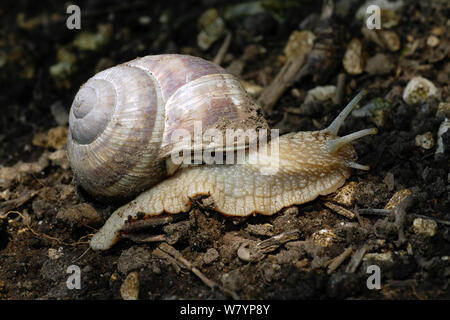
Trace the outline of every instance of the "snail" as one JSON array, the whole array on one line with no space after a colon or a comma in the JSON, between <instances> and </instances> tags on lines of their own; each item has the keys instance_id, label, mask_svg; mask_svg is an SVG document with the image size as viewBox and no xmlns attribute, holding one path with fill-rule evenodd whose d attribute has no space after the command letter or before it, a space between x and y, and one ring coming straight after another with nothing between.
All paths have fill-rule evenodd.
<instances>
[{"instance_id":1,"label":"snail","mask_svg":"<svg viewBox=\"0 0 450 320\"><path fill-rule=\"evenodd\" d=\"M86 82L77 93L71 107L69 119L68 156L76 180L86 191L101 201L130 201L116 210L90 241L91 249L106 250L120 239L120 233L127 221L148 218L164 213L172 214L190 211L193 197L206 194L212 198L214 210L227 216L271 215L286 207L311 201L320 195L332 193L342 186L351 173L351 168L366 170L370 168L355 162L357 155L350 142L378 131L374 128L362 130L342 137L337 136L340 126L366 92L359 93L327 128L319 131L289 133L278 137L267 133L239 139L196 140L197 123L201 124L200 135L211 129L226 137L226 129L268 132L268 126L262 115L261 108L253 102L236 78L217 65L197 57L170 54L142 57L100 72ZM187 163L174 161L181 152L185 155L207 150L212 154L244 152L243 161L236 163L205 162ZM192 138L179 140L172 137L181 130L190 134ZM260 142L269 136L269 141L265 144Z\"/></svg>"}]
</instances>

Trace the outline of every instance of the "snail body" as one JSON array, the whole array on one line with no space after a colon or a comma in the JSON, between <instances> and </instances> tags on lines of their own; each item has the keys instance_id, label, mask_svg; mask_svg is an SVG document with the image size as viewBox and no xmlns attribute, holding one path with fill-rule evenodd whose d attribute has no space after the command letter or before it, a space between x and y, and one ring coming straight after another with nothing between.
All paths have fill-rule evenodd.
<instances>
[{"instance_id":1,"label":"snail body","mask_svg":"<svg viewBox=\"0 0 450 320\"><path fill-rule=\"evenodd\" d=\"M128 220L141 219L165 213L173 214L190 211L191 199L200 195L210 195L215 210L227 216L248 216L254 214L272 215L285 207L310 201L321 195L329 194L342 186L351 173L351 167L368 171L368 167L355 163L357 156L350 142L366 135L375 134L377 129L367 129L342 137L337 136L338 128L365 93L358 94L331 124L328 128L318 131L292 133L271 139L267 144L267 148L249 148L251 139L232 144L235 150L245 150L244 162L229 164L173 164L171 156L181 151L204 150L212 146L201 144L174 144L169 138L171 133L180 128L193 132L193 120L199 120L206 127L224 131L224 122L227 129L268 129L266 122L258 116L262 111L248 96L235 78L216 65L198 58L179 55L161 55L144 57L116 67L123 67L130 75L115 75L119 70L108 69L91 78L79 91L71 108L68 150L69 159L76 178L85 189L99 199L128 198L127 192L133 196L140 193L138 197L116 210L90 241L91 248L103 250L110 248L120 237L121 230ZM94 88L99 82L117 80L119 84L112 90L111 85L101 84L109 88ZM226 150L228 144L218 142L212 145L213 150ZM110 106L95 107L99 100L106 101ZM100 130L96 126L92 134L88 129L94 124L99 124ZM142 108L135 105L136 101L144 101ZM94 118L92 122L82 123L90 117ZM104 143L112 144L102 149ZM142 143L142 149L134 149ZM118 106L115 102L125 102ZM191 70L190 64L196 65ZM98 99L105 92L105 97Z\"/></svg>"}]
</instances>

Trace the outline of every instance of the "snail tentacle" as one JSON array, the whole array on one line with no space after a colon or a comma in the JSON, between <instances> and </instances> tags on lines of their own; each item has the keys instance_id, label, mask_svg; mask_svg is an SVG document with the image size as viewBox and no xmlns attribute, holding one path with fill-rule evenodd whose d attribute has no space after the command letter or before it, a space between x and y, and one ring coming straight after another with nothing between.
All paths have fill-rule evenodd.
<instances>
[{"instance_id":1,"label":"snail tentacle","mask_svg":"<svg viewBox=\"0 0 450 320\"><path fill-rule=\"evenodd\" d=\"M371 129L366 129L358 131L342 137L338 137L334 139L328 139L326 143L328 150L330 153L334 153L343 146L362 137L369 135L373 135L378 133L378 130L375 128L369 128Z\"/></svg>"},{"instance_id":2,"label":"snail tentacle","mask_svg":"<svg viewBox=\"0 0 450 320\"><path fill-rule=\"evenodd\" d=\"M370 166L364 165L359 164L352 161L349 161L346 163L348 167L355 169L357 169L361 170L366 171L370 170Z\"/></svg>"},{"instance_id":3,"label":"snail tentacle","mask_svg":"<svg viewBox=\"0 0 450 320\"><path fill-rule=\"evenodd\" d=\"M337 135L340 128L343 123L348 116L352 111L358 104L366 94L368 92L365 90L363 90L357 94L340 113L334 120L324 131L326 131L334 135Z\"/></svg>"}]
</instances>

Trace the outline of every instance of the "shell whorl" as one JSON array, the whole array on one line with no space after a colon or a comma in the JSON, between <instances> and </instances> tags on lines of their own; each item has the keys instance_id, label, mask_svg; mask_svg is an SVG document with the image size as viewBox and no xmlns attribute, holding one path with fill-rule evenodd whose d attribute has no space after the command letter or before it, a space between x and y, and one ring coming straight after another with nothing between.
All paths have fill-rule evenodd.
<instances>
[{"instance_id":1,"label":"shell whorl","mask_svg":"<svg viewBox=\"0 0 450 320\"><path fill-rule=\"evenodd\" d=\"M164 173L161 165L155 161L155 156L158 152L163 132L163 104L157 81L144 71L137 68L122 65L101 72L88 81L80 90L76 96L69 117L70 126L68 148L70 163L79 182L88 192L99 198L115 197L128 198L126 191L130 190L130 197L136 192L145 190L149 180L161 178Z\"/></svg>"},{"instance_id":2,"label":"shell whorl","mask_svg":"<svg viewBox=\"0 0 450 320\"><path fill-rule=\"evenodd\" d=\"M203 132L211 127L225 130L224 118L229 129L231 124L237 128L268 128L262 117L256 117L260 110L246 94L239 81L217 65L196 57L180 55L158 55L139 58L98 73L82 86L74 99L69 116L69 129L68 153L71 166L78 182L87 191L99 200L112 200L121 201L130 199L155 184L163 180L166 175L164 159L174 152L170 134L176 129L184 129L191 133L194 129L194 121L201 120Z\"/></svg>"}]
</instances>

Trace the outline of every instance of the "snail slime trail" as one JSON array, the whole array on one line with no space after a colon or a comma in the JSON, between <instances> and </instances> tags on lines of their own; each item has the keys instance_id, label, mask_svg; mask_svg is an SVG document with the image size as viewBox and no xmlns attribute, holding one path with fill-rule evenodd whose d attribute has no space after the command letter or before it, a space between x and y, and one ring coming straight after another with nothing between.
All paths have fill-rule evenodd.
<instances>
[{"instance_id":1,"label":"snail slime trail","mask_svg":"<svg viewBox=\"0 0 450 320\"><path fill-rule=\"evenodd\" d=\"M243 139L227 138L227 129L235 132L251 130L268 133L269 127L262 116L262 110L249 96L236 78L217 65L197 57L170 54L142 57L103 71L90 79L81 87L72 104L69 120L68 156L76 181L99 201L125 203L112 214L101 229L92 238L89 245L94 249L106 250L120 239L120 233L128 219L136 220L165 213L174 214L190 211L191 199L200 195L208 195L212 198L214 210L227 216L271 215L286 207L311 201L319 196L331 193L342 186L351 173L351 169L369 170L368 166L356 163L357 155L350 142L377 132L375 128L362 130L343 137L336 135L343 122L364 95L364 91L358 94L326 129L317 131L290 133L275 138L271 137L260 148L252 148L262 137L250 133ZM207 150L217 152L245 150L243 163L205 163L203 156ZM195 154L196 150L202 157L197 163L173 163L173 154ZM189 138L173 141L172 135L183 129ZM225 139L202 139L217 129ZM195 127L200 128L200 140L195 141ZM276 151L269 150L276 145Z\"/></svg>"}]
</instances>

